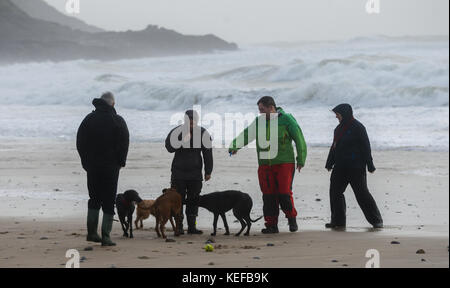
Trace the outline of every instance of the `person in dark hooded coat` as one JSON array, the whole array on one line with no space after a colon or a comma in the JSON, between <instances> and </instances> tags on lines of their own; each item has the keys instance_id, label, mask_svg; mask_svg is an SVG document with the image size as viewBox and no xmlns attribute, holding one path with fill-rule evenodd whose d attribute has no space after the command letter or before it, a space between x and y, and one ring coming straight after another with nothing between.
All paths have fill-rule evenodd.
<instances>
[{"instance_id":1,"label":"person in dark hooded coat","mask_svg":"<svg viewBox=\"0 0 450 288\"><path fill-rule=\"evenodd\" d=\"M326 170L331 171L332 169L330 188L331 216L331 222L326 224L326 228L342 228L346 226L346 205L344 193L349 183L355 194L357 201L363 212L368 222L375 228L383 228L383 221L376 203L369 191L367 184L367 178L366 169L372 174L376 169L372 159L370 142L364 125L354 118L352 107L348 104L340 104L333 109L340 123L334 131L333 143L330 149L326 164Z\"/></svg>"},{"instance_id":2,"label":"person in dark hooded coat","mask_svg":"<svg viewBox=\"0 0 450 288\"><path fill-rule=\"evenodd\" d=\"M107 91L101 98L94 99L92 103L96 109L85 117L80 126L77 133L77 149L80 156L83 169L87 172L87 182L89 194L87 222L88 233L86 241L101 242L103 246L113 246L116 244L110 240L110 234L112 227L116 194L120 168L125 167L129 144L129 133L125 120L117 114L114 108L115 102L113 94ZM100 207L103 211L102 232L102 238L97 233L98 220Z\"/></svg>"},{"instance_id":3,"label":"person in dark hooded coat","mask_svg":"<svg viewBox=\"0 0 450 288\"><path fill-rule=\"evenodd\" d=\"M201 234L204 233L196 228L196 218L198 215L198 204L202 186L203 177L202 173L204 161L205 181L209 181L213 170L213 161L212 138L206 129L198 125L199 117L197 112L193 110L189 110L185 112L185 123L171 130L166 139L165 146L169 153L174 153L174 156L171 168L171 184L182 197L183 207L186 203L186 213L188 228L188 234ZM183 215L179 224L179 233L184 235L183 224Z\"/></svg>"}]
</instances>

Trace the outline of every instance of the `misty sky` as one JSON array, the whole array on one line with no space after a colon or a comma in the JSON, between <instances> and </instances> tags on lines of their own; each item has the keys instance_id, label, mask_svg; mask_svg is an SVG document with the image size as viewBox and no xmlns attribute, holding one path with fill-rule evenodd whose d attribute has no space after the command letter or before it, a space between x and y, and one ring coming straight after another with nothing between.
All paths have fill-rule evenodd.
<instances>
[{"instance_id":1,"label":"misty sky","mask_svg":"<svg viewBox=\"0 0 450 288\"><path fill-rule=\"evenodd\" d=\"M226 40L243 44L273 42L296 42L300 41L346 39L359 36L367 36L381 34L391 36L418 35L449 35L449 0L380 0L382 13L369 15L365 8L367 0L81 0L81 14L76 16L86 22L108 30L122 31L143 29L149 24L157 25L183 33L199 35L212 33ZM66 0L44 0L63 12Z\"/></svg>"}]
</instances>

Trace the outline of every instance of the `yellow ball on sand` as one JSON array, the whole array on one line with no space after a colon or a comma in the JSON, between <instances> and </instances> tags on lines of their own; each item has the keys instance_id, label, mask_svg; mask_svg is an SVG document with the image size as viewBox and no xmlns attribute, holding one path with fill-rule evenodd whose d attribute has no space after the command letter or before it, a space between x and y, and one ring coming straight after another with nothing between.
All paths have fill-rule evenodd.
<instances>
[{"instance_id":1,"label":"yellow ball on sand","mask_svg":"<svg viewBox=\"0 0 450 288\"><path fill-rule=\"evenodd\" d=\"M213 252L214 248L211 244L206 244L204 248L206 252Z\"/></svg>"}]
</instances>

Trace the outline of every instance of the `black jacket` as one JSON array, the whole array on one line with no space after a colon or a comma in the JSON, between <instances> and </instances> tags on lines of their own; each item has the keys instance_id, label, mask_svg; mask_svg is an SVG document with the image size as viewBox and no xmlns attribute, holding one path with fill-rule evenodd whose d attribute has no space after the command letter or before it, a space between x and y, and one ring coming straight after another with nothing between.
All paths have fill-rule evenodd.
<instances>
[{"instance_id":1,"label":"black jacket","mask_svg":"<svg viewBox=\"0 0 450 288\"><path fill-rule=\"evenodd\" d=\"M77 135L77 149L80 156L83 168L87 171L89 168L114 167L125 167L129 144L129 132L125 120L117 114L114 108L106 103L103 99L94 99L92 103L95 106L96 110L86 116L79 127Z\"/></svg>"},{"instance_id":2,"label":"black jacket","mask_svg":"<svg viewBox=\"0 0 450 288\"><path fill-rule=\"evenodd\" d=\"M165 142L165 147L169 153L175 153L171 168L173 180L195 180L202 181L203 179L202 173L203 161L204 159L205 171L205 175L211 175L213 168L213 163L212 140L210 134L202 127L197 126L193 128L197 131L191 131L193 136L188 143L182 142L182 130L183 126L178 126L171 131L168 135ZM201 141L199 140L197 145L194 146L194 139L195 135L201 135ZM178 139L177 143L171 143L171 137Z\"/></svg>"},{"instance_id":3,"label":"black jacket","mask_svg":"<svg viewBox=\"0 0 450 288\"><path fill-rule=\"evenodd\" d=\"M376 170L372 159L370 142L365 127L360 122L353 118L353 114L352 107L348 104L341 104L334 108L333 111L342 115L343 119L334 131L334 139L333 144L330 149L326 165L326 169L353 168L360 168L364 169L367 168L370 173Z\"/></svg>"}]
</instances>

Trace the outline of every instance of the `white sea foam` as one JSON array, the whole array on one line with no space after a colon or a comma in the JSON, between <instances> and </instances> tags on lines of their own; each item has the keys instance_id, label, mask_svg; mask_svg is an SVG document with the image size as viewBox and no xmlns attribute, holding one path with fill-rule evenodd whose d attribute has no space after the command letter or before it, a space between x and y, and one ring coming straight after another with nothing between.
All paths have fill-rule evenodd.
<instances>
[{"instance_id":1,"label":"white sea foam","mask_svg":"<svg viewBox=\"0 0 450 288\"><path fill-rule=\"evenodd\" d=\"M240 51L203 55L115 61L116 62L80 61L53 63L20 64L0 67L0 137L56 137L73 138L80 121L92 109L91 100L102 92L109 90L116 93L119 113L126 117L134 140L161 140L170 128L168 124L172 113L183 111L195 104L201 104L204 112L257 112L255 103L262 95L273 95L279 105L295 115L301 124L309 143L316 145L329 145L331 133L336 123L329 110L339 103L346 102L353 105L357 116L366 125L375 146L381 148L415 147L426 149L449 149L449 78L448 39L422 39L418 38L394 39L376 37L355 39L342 42L306 44L283 47L246 47Z\"/></svg>"}]
</instances>

